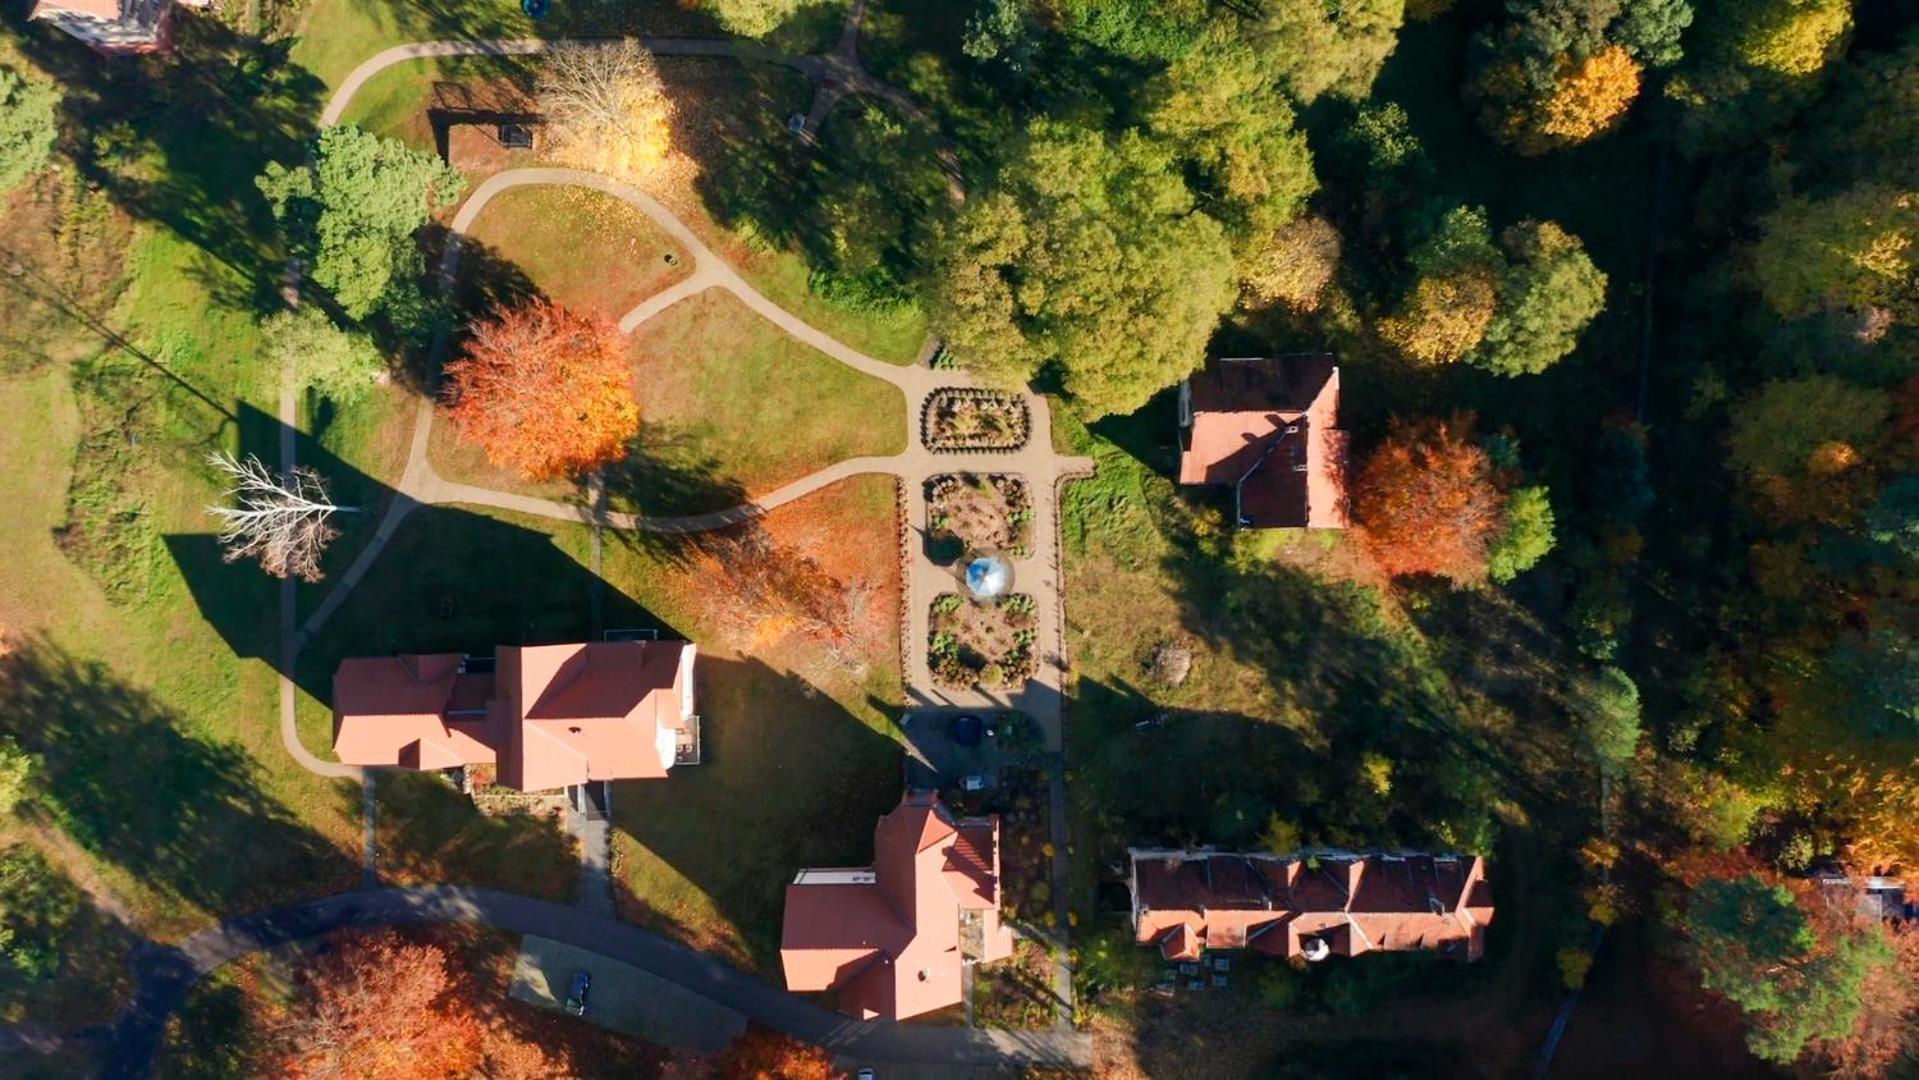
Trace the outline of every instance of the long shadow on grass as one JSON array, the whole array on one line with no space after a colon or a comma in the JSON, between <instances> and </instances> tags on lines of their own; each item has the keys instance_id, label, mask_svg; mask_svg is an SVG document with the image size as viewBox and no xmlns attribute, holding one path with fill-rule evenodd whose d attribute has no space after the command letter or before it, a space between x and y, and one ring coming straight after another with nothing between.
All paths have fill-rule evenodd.
<instances>
[{"instance_id":1,"label":"long shadow on grass","mask_svg":"<svg viewBox=\"0 0 1919 1080\"><path fill-rule=\"evenodd\" d=\"M584 563L591 559L585 530L555 522L530 526L448 505L417 508L344 603L303 651L293 677L300 688L321 701L331 701L331 675L343 657L455 651L488 656L496 646L588 641L607 629L657 629L666 637L680 636L677 629L616 589L608 588ZM167 535L165 542L202 613L237 655L281 665L277 631L277 585L253 561L225 562L216 535L209 533ZM315 608L366 543L393 491L388 485L357 470L302 435L298 449L300 460L323 478L337 503L357 508L333 518L342 535L328 547L322 582L300 588L298 607L303 616ZM239 452L276 462L282 427L274 417L242 405Z\"/></svg>"},{"instance_id":2,"label":"long shadow on grass","mask_svg":"<svg viewBox=\"0 0 1919 1080\"><path fill-rule=\"evenodd\" d=\"M175 12L176 55L109 64L77 41L49 30L33 29L14 38L25 55L57 80L64 92L62 108L68 155L85 181L103 191L134 218L162 225L217 260L219 285L241 294L234 299L267 311L275 304L282 260L268 207L253 183L268 161L297 161L326 90L317 77L286 60L291 41L267 43L188 10Z\"/></svg>"},{"instance_id":3,"label":"long shadow on grass","mask_svg":"<svg viewBox=\"0 0 1919 1080\"><path fill-rule=\"evenodd\" d=\"M82 847L161 893L218 916L259 906L271 899L284 899L289 886L309 885L316 894L350 884L358 870L340 851L311 832L261 786L258 763L240 747L191 734L188 723L149 692L119 680L105 664L72 655L46 639L29 638L0 664L0 731L40 758L44 767L41 800L54 820Z\"/></svg>"},{"instance_id":4,"label":"long shadow on grass","mask_svg":"<svg viewBox=\"0 0 1919 1080\"><path fill-rule=\"evenodd\" d=\"M667 781L617 783L613 797L614 826L645 851L619 866L618 897L623 916L729 957L772 978L777 970L784 888L804 866L870 866L874 825L901 797L900 747L804 679L754 660L703 656L696 667L696 696L703 719L704 763L675 769Z\"/></svg>"}]
</instances>

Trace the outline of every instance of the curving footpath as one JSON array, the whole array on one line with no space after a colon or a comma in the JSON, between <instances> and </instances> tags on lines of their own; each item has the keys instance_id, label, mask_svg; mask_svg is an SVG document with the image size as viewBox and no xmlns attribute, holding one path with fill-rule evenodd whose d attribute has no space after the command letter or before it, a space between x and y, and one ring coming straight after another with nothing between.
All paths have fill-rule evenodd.
<instances>
[{"instance_id":1,"label":"curving footpath","mask_svg":"<svg viewBox=\"0 0 1919 1080\"><path fill-rule=\"evenodd\" d=\"M343 929L451 922L477 924L516 934L546 937L632 965L786 1034L824 1046L846 1061L981 1067L1030 1066L1080 1068L1091 1064L1090 1035L918 1026L852 1020L773 987L752 975L647 930L573 907L491 889L419 886L355 892L239 917L191 937L177 947L146 947L133 959L137 985L131 1005L106 1035L110 1040L102 1070L107 1077L138 1077L149 1073L168 1021L200 978L249 953Z\"/></svg>"}]
</instances>

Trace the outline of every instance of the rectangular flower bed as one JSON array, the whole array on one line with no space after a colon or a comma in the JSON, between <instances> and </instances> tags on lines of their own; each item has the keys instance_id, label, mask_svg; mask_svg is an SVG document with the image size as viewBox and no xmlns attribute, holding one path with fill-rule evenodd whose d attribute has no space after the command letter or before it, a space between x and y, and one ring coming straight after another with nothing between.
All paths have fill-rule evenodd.
<instances>
[{"instance_id":1,"label":"rectangular flower bed","mask_svg":"<svg viewBox=\"0 0 1919 1080\"><path fill-rule=\"evenodd\" d=\"M951 689L989 688L993 689L1019 687L1036 672L1035 603L1031 595L1018 593L987 601L972 600L955 593L945 593L932 600L928 650L929 667L936 684Z\"/></svg>"},{"instance_id":2,"label":"rectangular flower bed","mask_svg":"<svg viewBox=\"0 0 1919 1080\"><path fill-rule=\"evenodd\" d=\"M936 561L950 562L964 556L1006 553L1018 557L1030 556L1032 539L1032 509L1027 485L1022 478L1006 475L946 474L930 478L926 483L928 534L936 552L946 552L945 559L935 554Z\"/></svg>"},{"instance_id":3,"label":"rectangular flower bed","mask_svg":"<svg viewBox=\"0 0 1919 1080\"><path fill-rule=\"evenodd\" d=\"M977 388L942 388L928 395L922 414L922 441L929 450L941 451L1017 450L1026 444L1030 430L1030 415L1025 401L1016 394Z\"/></svg>"}]
</instances>

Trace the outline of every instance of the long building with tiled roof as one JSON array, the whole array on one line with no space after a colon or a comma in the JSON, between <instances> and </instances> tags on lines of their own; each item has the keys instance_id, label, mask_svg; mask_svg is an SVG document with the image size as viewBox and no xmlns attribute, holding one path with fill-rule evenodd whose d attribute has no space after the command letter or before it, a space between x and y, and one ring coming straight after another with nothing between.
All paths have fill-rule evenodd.
<instances>
[{"instance_id":1,"label":"long building with tiled roof","mask_svg":"<svg viewBox=\"0 0 1919 1080\"><path fill-rule=\"evenodd\" d=\"M1251 949L1277 956L1315 960L1334 955L1354 956L1373 951L1436 950L1468 960L1479 959L1495 909L1481 856L1307 850L1289 855L1130 848L1132 912L1138 942L1156 946L1169 961L1197 960L1206 949Z\"/></svg>"}]
</instances>

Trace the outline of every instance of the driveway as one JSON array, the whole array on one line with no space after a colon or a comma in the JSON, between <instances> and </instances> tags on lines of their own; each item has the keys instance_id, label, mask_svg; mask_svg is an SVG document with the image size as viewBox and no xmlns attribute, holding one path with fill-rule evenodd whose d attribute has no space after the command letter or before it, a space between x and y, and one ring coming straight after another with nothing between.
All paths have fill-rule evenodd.
<instances>
[{"instance_id":1,"label":"driveway","mask_svg":"<svg viewBox=\"0 0 1919 1080\"><path fill-rule=\"evenodd\" d=\"M591 978L585 1020L657 1044L711 1053L721 1050L745 1031L746 1016L633 966L551 939L530 935L523 939L508 993L517 1000L557 1011L561 1010L574 972L587 971Z\"/></svg>"}]
</instances>

